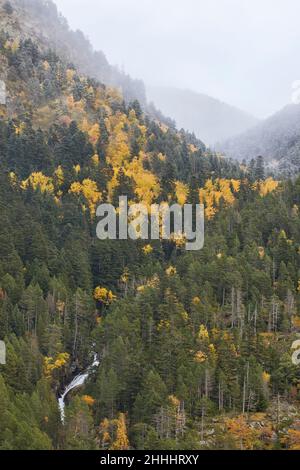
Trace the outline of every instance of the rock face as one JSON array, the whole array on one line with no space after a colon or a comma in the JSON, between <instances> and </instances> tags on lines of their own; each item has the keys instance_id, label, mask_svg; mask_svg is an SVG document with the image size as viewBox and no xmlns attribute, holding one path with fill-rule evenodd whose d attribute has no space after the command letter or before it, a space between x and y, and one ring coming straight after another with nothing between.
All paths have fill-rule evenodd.
<instances>
[{"instance_id":1,"label":"rock face","mask_svg":"<svg viewBox=\"0 0 300 470\"><path fill-rule=\"evenodd\" d=\"M287 106L277 113L248 131L234 138L228 140L217 146L217 149L238 160L249 160L259 155L263 156L267 164L272 168L287 175L292 175L299 171L300 167L300 105L291 104Z\"/></svg>"},{"instance_id":2,"label":"rock face","mask_svg":"<svg viewBox=\"0 0 300 470\"><path fill-rule=\"evenodd\" d=\"M126 101L139 100L142 105L146 105L146 96L144 84L141 80L135 80L123 72L120 71L117 67L111 66L102 51L94 51L89 41L81 31L71 31L65 18L59 14L56 5L50 0L10 0L9 4L7 0L0 0L0 29L15 37L17 33L21 39L31 39L39 44L43 48L49 49L50 47L62 58L74 64L79 70L82 73L98 80L106 85L120 88ZM11 7L11 10L7 8L8 3Z\"/></svg>"}]
</instances>

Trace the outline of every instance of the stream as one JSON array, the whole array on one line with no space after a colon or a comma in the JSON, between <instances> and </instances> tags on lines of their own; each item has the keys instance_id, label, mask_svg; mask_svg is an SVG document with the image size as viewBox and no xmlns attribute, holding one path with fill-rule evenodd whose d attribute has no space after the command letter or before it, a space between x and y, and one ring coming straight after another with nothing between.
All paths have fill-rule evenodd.
<instances>
[{"instance_id":1,"label":"stream","mask_svg":"<svg viewBox=\"0 0 300 470\"><path fill-rule=\"evenodd\" d=\"M62 423L64 423L65 417L65 399L70 392L71 391L83 385L84 385L90 374L94 368L99 366L100 364L97 354L96 355L95 353L94 358L92 365L88 367L88 369L84 372L78 375L71 381L69 385L66 386L63 393L59 399L58 398L58 402L61 418Z\"/></svg>"}]
</instances>

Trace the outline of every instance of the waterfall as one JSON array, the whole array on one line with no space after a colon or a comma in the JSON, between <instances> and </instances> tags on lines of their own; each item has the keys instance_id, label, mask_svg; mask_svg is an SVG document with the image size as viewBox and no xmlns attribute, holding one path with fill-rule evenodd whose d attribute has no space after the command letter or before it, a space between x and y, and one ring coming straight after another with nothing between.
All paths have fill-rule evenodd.
<instances>
[{"instance_id":1,"label":"waterfall","mask_svg":"<svg viewBox=\"0 0 300 470\"><path fill-rule=\"evenodd\" d=\"M58 398L58 402L61 418L62 423L64 423L65 415L65 399L67 395L68 395L70 391L83 385L84 385L90 374L94 368L99 366L100 365L100 361L98 360L97 353L96 355L95 353L93 362L91 366L84 372L78 375L71 381L69 385L67 385L63 393L59 399Z\"/></svg>"}]
</instances>

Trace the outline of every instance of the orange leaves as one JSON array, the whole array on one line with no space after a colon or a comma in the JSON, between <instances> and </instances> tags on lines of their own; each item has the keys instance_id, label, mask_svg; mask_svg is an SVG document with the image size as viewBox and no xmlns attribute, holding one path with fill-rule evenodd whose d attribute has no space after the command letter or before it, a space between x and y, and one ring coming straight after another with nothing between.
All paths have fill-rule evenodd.
<instances>
[{"instance_id":1,"label":"orange leaves","mask_svg":"<svg viewBox=\"0 0 300 470\"><path fill-rule=\"evenodd\" d=\"M225 424L228 432L233 438L236 443L236 447L241 450L253 450L259 435L258 431L250 427L246 420L245 416L239 416L232 419L225 419Z\"/></svg>"},{"instance_id":2,"label":"orange leaves","mask_svg":"<svg viewBox=\"0 0 300 470\"><path fill-rule=\"evenodd\" d=\"M100 128L98 123L96 123L89 129L88 133L90 141L93 145L96 145L99 139L100 135Z\"/></svg>"},{"instance_id":3,"label":"orange leaves","mask_svg":"<svg viewBox=\"0 0 300 470\"><path fill-rule=\"evenodd\" d=\"M293 316L292 319L292 323L294 327L295 328L300 329L300 316Z\"/></svg>"},{"instance_id":4,"label":"orange leaves","mask_svg":"<svg viewBox=\"0 0 300 470\"><path fill-rule=\"evenodd\" d=\"M287 446L289 450L294 451L300 450L300 430L289 429L288 432L287 436L286 436L281 440L282 444L286 445Z\"/></svg>"},{"instance_id":5,"label":"orange leaves","mask_svg":"<svg viewBox=\"0 0 300 470\"><path fill-rule=\"evenodd\" d=\"M87 404L87 405L92 407L94 405L95 401L92 397L88 395L84 395L82 398L82 401Z\"/></svg>"}]
</instances>

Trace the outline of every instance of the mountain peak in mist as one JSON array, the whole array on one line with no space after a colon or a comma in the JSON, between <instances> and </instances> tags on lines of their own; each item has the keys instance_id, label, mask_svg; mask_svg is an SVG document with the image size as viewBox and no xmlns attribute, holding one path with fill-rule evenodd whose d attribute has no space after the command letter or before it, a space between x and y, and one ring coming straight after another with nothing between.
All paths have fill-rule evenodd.
<instances>
[{"instance_id":1,"label":"mountain peak in mist","mask_svg":"<svg viewBox=\"0 0 300 470\"><path fill-rule=\"evenodd\" d=\"M185 128L199 136L204 140L206 144L212 145L217 142L241 133L254 126L260 121L247 113L237 108L220 101L207 95L199 93L186 89L181 89L172 87L148 86L147 91L148 99L153 102L163 113L169 116L176 121L178 127Z\"/></svg>"}]
</instances>

